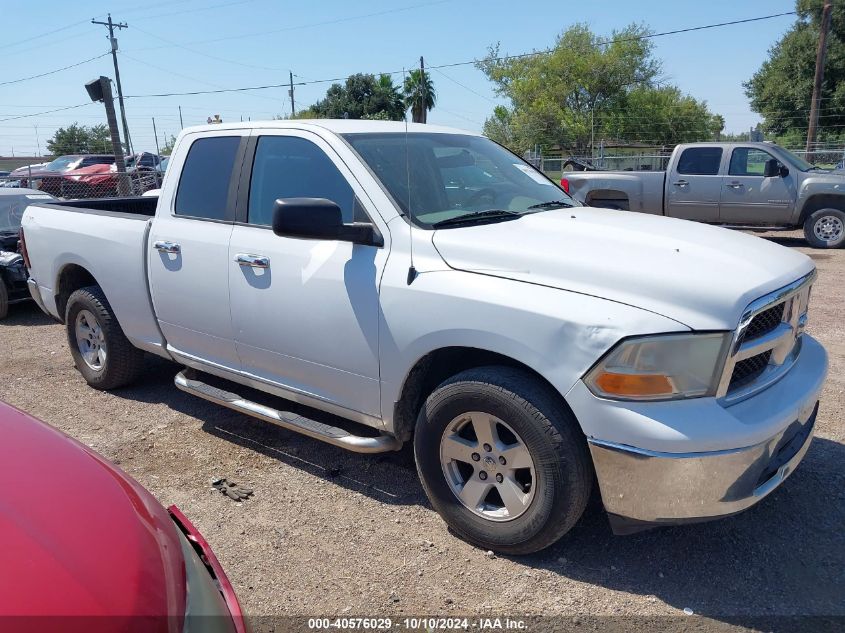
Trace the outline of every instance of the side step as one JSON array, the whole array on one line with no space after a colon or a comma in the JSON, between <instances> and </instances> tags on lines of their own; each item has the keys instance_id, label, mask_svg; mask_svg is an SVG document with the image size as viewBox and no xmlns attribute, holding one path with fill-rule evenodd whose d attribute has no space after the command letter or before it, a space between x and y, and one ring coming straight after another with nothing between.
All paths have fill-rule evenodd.
<instances>
[{"instance_id":1,"label":"side step","mask_svg":"<svg viewBox=\"0 0 845 633\"><path fill-rule=\"evenodd\" d=\"M336 446L360 453L378 453L399 450L403 443L393 436L381 435L376 437L356 436L343 429L324 424L293 413L281 411L243 398L237 394L223 390L187 376L184 370L175 377L175 385L181 390L236 411L274 424L284 428Z\"/></svg>"}]
</instances>

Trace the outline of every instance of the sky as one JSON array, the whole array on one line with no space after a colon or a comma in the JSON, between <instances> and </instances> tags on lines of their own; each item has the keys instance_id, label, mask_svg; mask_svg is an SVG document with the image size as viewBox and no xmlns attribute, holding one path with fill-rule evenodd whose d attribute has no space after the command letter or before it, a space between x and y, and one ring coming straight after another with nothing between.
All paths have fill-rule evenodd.
<instances>
[{"instance_id":1,"label":"sky","mask_svg":"<svg viewBox=\"0 0 845 633\"><path fill-rule=\"evenodd\" d=\"M428 67L483 58L489 46L499 43L502 54L524 53L553 46L556 36L572 24L583 23L604 36L635 21L660 32L793 11L794 0L711 0L707 3L688 0L604 0L597 2L482 0L373 0L354 2L334 0L288 1L260 0L148 0L144 3L95 0L0 0L2 70L0 84L0 156L45 154L45 142L57 128L75 122L90 125L106 122L103 105L89 100L83 84L101 75L115 77L105 26L92 25L90 19L105 20L107 12L129 27L118 32L119 65L131 137L136 150L155 151L154 118L159 141L180 130L179 105L184 126L206 123L207 117L218 113L225 122L264 119L291 112L287 87L234 93L159 97L144 95L287 83L291 71L295 82L320 82L294 87L297 111L323 97L331 83L320 80L345 77L356 72L396 72L393 79L400 85L403 69L417 67L422 54ZM794 15L756 22L654 38L654 56L663 62L663 78L725 117L727 132L746 131L761 119L750 110L742 85L765 61L769 49L794 24ZM438 102L428 122L479 131L497 103L507 103L495 94L492 84L471 63L432 71ZM57 73L24 81L17 81L98 57ZM57 112L37 114L69 106L82 106Z\"/></svg>"}]
</instances>

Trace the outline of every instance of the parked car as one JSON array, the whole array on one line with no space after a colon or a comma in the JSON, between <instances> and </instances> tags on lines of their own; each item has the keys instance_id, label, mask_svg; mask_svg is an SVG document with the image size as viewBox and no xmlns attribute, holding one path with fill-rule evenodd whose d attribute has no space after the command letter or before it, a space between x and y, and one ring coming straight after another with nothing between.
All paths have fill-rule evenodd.
<instances>
[{"instance_id":1,"label":"parked car","mask_svg":"<svg viewBox=\"0 0 845 633\"><path fill-rule=\"evenodd\" d=\"M96 164L66 172L63 176L60 188L61 196L67 198L106 197L119 195L118 175L115 163L108 164ZM126 172L128 176L128 186L131 193L139 196L148 190L157 188L161 184L162 172L158 170L162 160L157 155L146 152L142 152L127 157L125 161Z\"/></svg>"},{"instance_id":2,"label":"parked car","mask_svg":"<svg viewBox=\"0 0 845 633\"><path fill-rule=\"evenodd\" d=\"M88 447L35 418L0 401L0 476L9 483L0 510L0 566L6 579L0 599L0 615L5 633L57 630L73 633L206 631L244 633L245 623L238 600L226 574L203 536L175 505L164 509L153 496L127 474Z\"/></svg>"},{"instance_id":3,"label":"parked car","mask_svg":"<svg viewBox=\"0 0 845 633\"><path fill-rule=\"evenodd\" d=\"M6 318L10 305L31 300L27 285L27 271L22 258L18 251L18 242L21 219L27 206L34 201L56 199L35 189L0 189L0 320Z\"/></svg>"},{"instance_id":4,"label":"parked car","mask_svg":"<svg viewBox=\"0 0 845 633\"><path fill-rule=\"evenodd\" d=\"M60 156L38 169L25 168L20 174L24 186L40 190L57 197L61 195L61 187L63 174L70 171L93 165L107 164L113 164L115 159L113 155L103 155L91 154L81 155L80 154Z\"/></svg>"},{"instance_id":5,"label":"parked car","mask_svg":"<svg viewBox=\"0 0 845 633\"><path fill-rule=\"evenodd\" d=\"M583 207L528 163L481 135L428 125L367 121L313 121L218 124L182 132L159 197L31 205L24 214L22 237L27 252L31 292L47 313L65 322L74 363L90 386L115 389L140 377L145 350L186 365L175 384L188 393L332 444L360 452L390 451L413 440L418 470L431 503L457 534L484 548L515 554L537 551L557 541L582 516L595 477L616 532L731 515L758 502L792 474L810 444L819 397L827 370L827 352L804 330L815 266L805 255L753 236L675 219ZM313 419L285 410L284 398L371 428ZM283 399L267 403L238 393L245 385Z\"/></svg>"},{"instance_id":6,"label":"parked car","mask_svg":"<svg viewBox=\"0 0 845 633\"><path fill-rule=\"evenodd\" d=\"M774 143L699 143L677 145L670 158L666 172L581 172L568 175L562 180L562 186L577 199L592 206L637 211L716 224L754 228L803 229L807 241L815 248L835 248L845 245L845 175L818 168Z\"/></svg>"}]
</instances>

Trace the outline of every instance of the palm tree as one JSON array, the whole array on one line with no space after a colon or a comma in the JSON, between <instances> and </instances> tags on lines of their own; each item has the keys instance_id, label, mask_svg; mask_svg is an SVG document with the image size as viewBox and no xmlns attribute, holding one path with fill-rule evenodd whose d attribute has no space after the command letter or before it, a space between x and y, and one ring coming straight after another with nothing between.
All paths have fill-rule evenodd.
<instances>
[{"instance_id":1,"label":"palm tree","mask_svg":"<svg viewBox=\"0 0 845 633\"><path fill-rule=\"evenodd\" d=\"M411 109L413 122L425 123L427 119L427 112L431 110L435 106L436 100L436 93L429 74L424 72L420 69L416 69L411 71L405 79L404 85L405 101L405 106Z\"/></svg>"}]
</instances>

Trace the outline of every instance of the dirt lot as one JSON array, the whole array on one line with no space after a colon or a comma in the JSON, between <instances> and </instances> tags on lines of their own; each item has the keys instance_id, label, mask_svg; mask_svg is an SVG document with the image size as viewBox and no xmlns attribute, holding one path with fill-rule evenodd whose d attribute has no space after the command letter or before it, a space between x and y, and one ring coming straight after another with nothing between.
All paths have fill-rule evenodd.
<instances>
[{"instance_id":1,"label":"dirt lot","mask_svg":"<svg viewBox=\"0 0 845 633\"><path fill-rule=\"evenodd\" d=\"M408 453L361 457L241 416L182 393L171 384L178 367L151 359L144 384L110 394L89 389L72 366L63 329L30 305L13 307L9 319L0 323L0 350L7 365L0 383L0 398L28 411L96 449L135 477L165 504L177 503L209 540L231 578L248 615L480 615L535 614L572 616L572 623L589 615L682 615L685 607L723 624L742 622L745 616L845 615L845 426L843 422L845 379L845 251L811 251L797 234L779 234L774 240L813 256L821 272L812 297L809 332L821 340L831 355L831 368L818 419L816 438L802 466L788 482L757 507L736 517L708 524L664 529L627 537L613 537L597 502L569 535L550 550L526 558L492 558L452 536L424 497ZM255 498L235 504L209 487L211 479L222 475L255 488Z\"/></svg>"}]
</instances>

